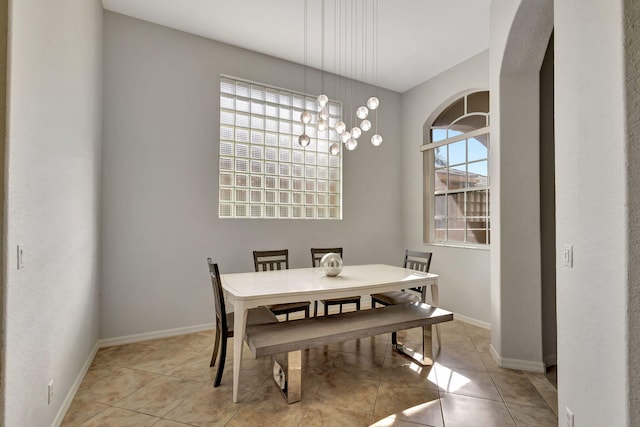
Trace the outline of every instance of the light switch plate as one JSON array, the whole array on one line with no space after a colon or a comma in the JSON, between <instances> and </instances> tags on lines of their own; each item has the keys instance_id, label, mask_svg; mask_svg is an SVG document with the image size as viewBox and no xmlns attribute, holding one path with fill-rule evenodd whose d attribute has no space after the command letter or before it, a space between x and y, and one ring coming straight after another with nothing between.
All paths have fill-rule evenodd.
<instances>
[{"instance_id":1,"label":"light switch plate","mask_svg":"<svg viewBox=\"0 0 640 427\"><path fill-rule=\"evenodd\" d=\"M567 244L569 245L564 245L563 250L563 265L570 268L573 268L573 245Z\"/></svg>"},{"instance_id":2,"label":"light switch plate","mask_svg":"<svg viewBox=\"0 0 640 427\"><path fill-rule=\"evenodd\" d=\"M17 245L17 268L18 270L24 268L23 249L20 245Z\"/></svg>"},{"instance_id":3,"label":"light switch plate","mask_svg":"<svg viewBox=\"0 0 640 427\"><path fill-rule=\"evenodd\" d=\"M574 427L574 415L568 407L565 407L565 413L566 423L566 427Z\"/></svg>"}]
</instances>

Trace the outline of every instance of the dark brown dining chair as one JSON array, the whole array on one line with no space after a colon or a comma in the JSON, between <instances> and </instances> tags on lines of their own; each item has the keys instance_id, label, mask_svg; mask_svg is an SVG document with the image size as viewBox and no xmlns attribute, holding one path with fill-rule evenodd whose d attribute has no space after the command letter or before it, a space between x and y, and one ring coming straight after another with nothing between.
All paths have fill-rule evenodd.
<instances>
[{"instance_id":1,"label":"dark brown dining chair","mask_svg":"<svg viewBox=\"0 0 640 427\"><path fill-rule=\"evenodd\" d=\"M376 308L376 303L384 306L421 301L421 297L405 290L394 291L372 294L372 308ZM432 252L423 252L408 250L408 248L405 252L403 267L424 272L429 272L432 256ZM412 291L422 293L423 287L417 288L408 288ZM392 333L392 343L396 345L397 339L396 333Z\"/></svg>"},{"instance_id":2,"label":"dark brown dining chair","mask_svg":"<svg viewBox=\"0 0 640 427\"><path fill-rule=\"evenodd\" d=\"M263 271L281 270L289 268L288 255L288 249L282 250L258 251L253 251L254 266L256 272ZM304 311L306 319L309 315L310 301L303 302L296 302L270 305L266 307L276 315L284 314L286 320L289 320L289 314L295 312Z\"/></svg>"},{"instance_id":3,"label":"dark brown dining chair","mask_svg":"<svg viewBox=\"0 0 640 427\"><path fill-rule=\"evenodd\" d=\"M214 383L214 387L218 387L221 381L225 364L227 344L227 339L234 337L234 313L226 313L223 293L218 265L213 263L210 257L207 260L209 268L211 280L213 287L214 303L214 307L216 322L216 333L213 352L210 364L210 368L214 366L220 349L220 358ZM265 307L256 307L258 308L249 309L247 315L247 326L252 325L272 323L276 323L279 321L272 312Z\"/></svg>"},{"instance_id":4,"label":"dark brown dining chair","mask_svg":"<svg viewBox=\"0 0 640 427\"><path fill-rule=\"evenodd\" d=\"M343 305L348 304L355 304L358 311L360 310L361 296L350 296L352 297L347 297L327 299L321 301L324 306L324 316L328 315L329 307L333 305L339 305L339 312L342 313ZM323 256L328 253L337 253L342 259L343 255L343 248L311 248L312 266L315 267L320 267L320 262ZM317 300L314 303L314 316L317 316L318 312Z\"/></svg>"}]
</instances>

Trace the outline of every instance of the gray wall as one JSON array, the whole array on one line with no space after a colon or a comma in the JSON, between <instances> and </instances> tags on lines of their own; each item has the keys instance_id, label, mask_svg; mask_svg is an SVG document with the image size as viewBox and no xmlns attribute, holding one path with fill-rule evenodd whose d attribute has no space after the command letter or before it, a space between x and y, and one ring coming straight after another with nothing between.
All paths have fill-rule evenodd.
<instances>
[{"instance_id":1,"label":"gray wall","mask_svg":"<svg viewBox=\"0 0 640 427\"><path fill-rule=\"evenodd\" d=\"M639 167L628 163L627 150L634 145L628 138L626 118L638 117L638 104L625 105L625 82L637 87L637 80L625 81L625 54L637 61L639 48L623 50L625 30L637 32L637 10L634 21L622 19L625 0L608 1L589 0L580 2L554 2L555 76L555 125L557 213L556 218L557 231L558 379L559 415L567 407L575 414L575 425L638 425L639 420L630 416L630 404L637 409L637 402L629 402L629 372L637 371L638 355L637 339L628 339L639 332L629 328L628 293L630 277L638 277L638 251L629 251L629 238L638 232L637 186ZM561 249L564 244L574 244L573 268L562 266ZM634 201L635 210L628 211L630 199ZM637 299L630 309L638 311Z\"/></svg>"},{"instance_id":2,"label":"gray wall","mask_svg":"<svg viewBox=\"0 0 640 427\"><path fill-rule=\"evenodd\" d=\"M6 207L7 230L4 269L7 278L5 308L5 415L0 424L7 426L47 426L59 422L64 412L65 398L80 379L78 375L94 350L98 337L98 238L102 84L102 7L99 1L75 0L44 2L37 0L11 1L10 8L8 127ZM24 246L24 269L16 270L17 244ZM53 402L47 406L47 384L53 378L55 391Z\"/></svg>"},{"instance_id":3,"label":"gray wall","mask_svg":"<svg viewBox=\"0 0 640 427\"><path fill-rule=\"evenodd\" d=\"M423 125L434 120L443 109L460 96L475 90L487 90L489 85L489 52L485 51L404 93L402 97L402 170L403 189L402 193L403 219L402 226L403 240L406 248L433 252L431 271L440 275L439 281L441 306L453 311L460 317L486 327L490 326L490 280L489 259L490 251L486 249L474 249L425 244L423 237L424 188L423 171L423 153L419 151L423 142Z\"/></svg>"},{"instance_id":4,"label":"gray wall","mask_svg":"<svg viewBox=\"0 0 640 427\"><path fill-rule=\"evenodd\" d=\"M8 0L2 0L0 3L0 80L6 83L0 86L0 134L5 135L5 138L0 138L0 181L3 194L6 192L6 163L5 158L6 154L7 114L7 88L8 42ZM6 278L3 274L0 283L0 331L5 331L5 300ZM4 360L0 365L0 420L4 420L4 400L5 388ZM3 201L2 209L0 215L0 229L4 238L5 234L6 208ZM5 339L0 334L0 360L3 360L5 352ZM5 257L5 244L0 245L0 256L4 261Z\"/></svg>"},{"instance_id":5,"label":"gray wall","mask_svg":"<svg viewBox=\"0 0 640 427\"><path fill-rule=\"evenodd\" d=\"M539 117L540 113L539 92L540 69L553 26L552 0L523 1L519 4L511 0L493 0L491 4L490 78L491 98L491 150L490 154L492 247L491 252L491 286L492 338L490 350L502 367L536 371L544 371L542 344L542 321L540 221L540 132Z\"/></svg>"},{"instance_id":6,"label":"gray wall","mask_svg":"<svg viewBox=\"0 0 640 427\"><path fill-rule=\"evenodd\" d=\"M101 337L110 338L212 323L212 295L205 259L210 256L219 264L223 273L253 270L251 250L289 248L291 267L310 266L310 248L314 246L344 246L345 263L399 263L402 257L400 155L400 94L376 88L361 91L380 97L379 128L385 142L377 149L362 140L356 151L345 153L343 167L343 221L273 220L218 220L218 189L219 75L223 73L293 90L304 91L303 67L284 61L113 13L105 12L104 127L101 312ZM326 78L325 88L331 98L342 100L335 79ZM309 74L309 93L320 93L320 74Z\"/></svg>"},{"instance_id":7,"label":"gray wall","mask_svg":"<svg viewBox=\"0 0 640 427\"><path fill-rule=\"evenodd\" d=\"M640 87L638 83L640 79L640 64L637 60L640 56L640 33L637 29L640 22L640 2L627 0L624 4L625 60L625 81L627 137L627 147L628 159L627 164L629 181L627 186L629 217L629 235L628 242L629 264L629 287L628 306L629 320L628 331L637 331L629 334L628 350L630 415L631 426L640 426L640 359L640 334L636 333L640 328L640 193L638 189L640 185Z\"/></svg>"}]
</instances>

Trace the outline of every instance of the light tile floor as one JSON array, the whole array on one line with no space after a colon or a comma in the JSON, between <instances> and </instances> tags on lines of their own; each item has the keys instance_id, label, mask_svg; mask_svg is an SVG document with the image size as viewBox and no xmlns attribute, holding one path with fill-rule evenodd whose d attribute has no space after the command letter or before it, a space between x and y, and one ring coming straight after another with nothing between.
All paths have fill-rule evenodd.
<instances>
[{"instance_id":1,"label":"light tile floor","mask_svg":"<svg viewBox=\"0 0 640 427\"><path fill-rule=\"evenodd\" d=\"M245 345L239 404L232 403L232 345L230 341L222 385L214 389L212 384L215 372L209 365L213 344L214 332L205 332L101 349L83 381L63 422L62 426L143 426L166 427L192 425L197 426L393 426L406 427L429 426L557 426L557 391L545 375L498 368L488 351L490 339L488 331L460 321L454 321L441 325L443 347L432 369L424 369L391 350L389 334L303 351L303 393L301 402L288 405L278 391L272 379L270 359L254 359ZM408 332L409 340L419 338L419 329Z\"/></svg>"}]
</instances>

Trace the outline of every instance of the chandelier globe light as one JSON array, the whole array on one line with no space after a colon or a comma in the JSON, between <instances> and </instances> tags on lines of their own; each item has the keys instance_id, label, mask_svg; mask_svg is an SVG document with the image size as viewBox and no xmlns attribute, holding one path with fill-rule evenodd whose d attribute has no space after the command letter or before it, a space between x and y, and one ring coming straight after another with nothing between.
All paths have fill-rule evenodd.
<instances>
[{"instance_id":1,"label":"chandelier globe light","mask_svg":"<svg viewBox=\"0 0 640 427\"><path fill-rule=\"evenodd\" d=\"M346 143L351 137L351 133L347 130L346 129L340 134L340 138L342 142L346 144Z\"/></svg>"},{"instance_id":2,"label":"chandelier globe light","mask_svg":"<svg viewBox=\"0 0 640 427\"><path fill-rule=\"evenodd\" d=\"M307 124L311 123L312 119L313 118L311 113L308 111L306 110L301 113L301 121L303 124Z\"/></svg>"},{"instance_id":3,"label":"chandelier globe light","mask_svg":"<svg viewBox=\"0 0 640 427\"><path fill-rule=\"evenodd\" d=\"M328 101L328 96L324 94L318 95L317 102L319 106L324 108L327 105Z\"/></svg>"},{"instance_id":4,"label":"chandelier globe light","mask_svg":"<svg viewBox=\"0 0 640 427\"><path fill-rule=\"evenodd\" d=\"M306 133L302 133L304 134L300 135L298 140L299 144L303 147L306 147L310 145L310 138Z\"/></svg>"},{"instance_id":5,"label":"chandelier globe light","mask_svg":"<svg viewBox=\"0 0 640 427\"><path fill-rule=\"evenodd\" d=\"M356 111L356 116L360 119L366 119L368 115L368 111L367 107L363 106L360 106Z\"/></svg>"},{"instance_id":6,"label":"chandelier globe light","mask_svg":"<svg viewBox=\"0 0 640 427\"><path fill-rule=\"evenodd\" d=\"M334 116L330 118L329 99L324 90L325 52L325 0L322 0L321 27L321 80L322 84L321 93L315 98L316 109L311 111L306 101L299 119L303 125L303 133L297 141L303 147L310 146L311 140L307 133L309 126L314 126L318 132L335 132L331 138L336 138L345 145L346 150L356 150L360 136L370 131L375 134L369 139L374 147L380 146L383 140L377 129L379 98L371 95L356 104L355 100L363 90L358 81L377 81L378 17L379 0L333 0L333 9L334 15L333 30L334 58L333 69L329 68L334 74L341 75L338 92L342 92L344 98L350 100L349 105L360 105L349 114L345 114L342 118ZM305 94L307 93L307 18L308 0L304 0L304 38ZM335 141L329 144L329 154L336 155L340 154L341 144ZM359 123L354 120L354 113ZM335 114L332 106L331 114ZM368 65L370 69L367 74Z\"/></svg>"}]
</instances>

